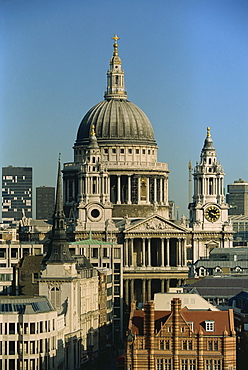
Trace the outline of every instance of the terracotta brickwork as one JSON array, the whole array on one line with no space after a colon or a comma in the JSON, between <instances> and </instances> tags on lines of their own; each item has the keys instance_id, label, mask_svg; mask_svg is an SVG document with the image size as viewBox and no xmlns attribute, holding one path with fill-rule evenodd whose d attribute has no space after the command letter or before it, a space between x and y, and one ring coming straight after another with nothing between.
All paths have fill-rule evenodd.
<instances>
[{"instance_id":1,"label":"terracotta brickwork","mask_svg":"<svg viewBox=\"0 0 248 370\"><path fill-rule=\"evenodd\" d=\"M128 333L126 345L126 353L125 370L143 370L147 369L156 370L236 370L236 340L232 310L224 311L213 311L189 310L185 307L181 308L181 300L175 297L171 302L171 311L154 311L154 302L149 302L145 303L144 310L135 310L134 304L130 315Z\"/></svg>"}]
</instances>

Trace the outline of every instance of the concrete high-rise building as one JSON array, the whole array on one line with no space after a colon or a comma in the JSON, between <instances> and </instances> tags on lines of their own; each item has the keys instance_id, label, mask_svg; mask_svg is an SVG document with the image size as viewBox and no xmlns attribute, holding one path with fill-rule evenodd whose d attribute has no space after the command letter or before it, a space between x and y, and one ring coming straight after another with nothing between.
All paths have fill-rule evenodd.
<instances>
[{"instance_id":1,"label":"concrete high-rise building","mask_svg":"<svg viewBox=\"0 0 248 370\"><path fill-rule=\"evenodd\" d=\"M226 199L227 197L227 202L229 205L229 215L243 215L247 216L248 214L248 182L245 181L241 179L235 181L231 184L227 186L228 193Z\"/></svg>"},{"instance_id":2,"label":"concrete high-rise building","mask_svg":"<svg viewBox=\"0 0 248 370\"><path fill-rule=\"evenodd\" d=\"M52 218L54 208L55 194L55 188L53 187L41 186L36 188L36 218L37 220L46 219L48 220Z\"/></svg>"},{"instance_id":3,"label":"concrete high-rise building","mask_svg":"<svg viewBox=\"0 0 248 370\"><path fill-rule=\"evenodd\" d=\"M21 220L23 212L27 217L32 217L32 167L15 167L9 166L2 168L2 222L7 225L15 225L17 221Z\"/></svg>"}]
</instances>

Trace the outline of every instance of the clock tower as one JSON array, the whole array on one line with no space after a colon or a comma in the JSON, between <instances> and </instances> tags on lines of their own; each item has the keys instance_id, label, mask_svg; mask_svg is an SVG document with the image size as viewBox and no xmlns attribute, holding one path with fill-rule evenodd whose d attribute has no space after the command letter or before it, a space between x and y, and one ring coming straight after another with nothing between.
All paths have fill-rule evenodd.
<instances>
[{"instance_id":1,"label":"clock tower","mask_svg":"<svg viewBox=\"0 0 248 370\"><path fill-rule=\"evenodd\" d=\"M190 214L190 226L193 232L193 245L196 238L197 240L198 247L193 249L194 260L196 260L200 257L208 257L209 251L215 247L228 247L232 246L232 228L228 220L228 206L225 201L224 186L224 171L221 165L217 160L216 152L211 135L209 126L207 129L207 135L202 149L199 163L197 163L193 174L194 180L194 189L193 202L189 204Z\"/></svg>"}]
</instances>

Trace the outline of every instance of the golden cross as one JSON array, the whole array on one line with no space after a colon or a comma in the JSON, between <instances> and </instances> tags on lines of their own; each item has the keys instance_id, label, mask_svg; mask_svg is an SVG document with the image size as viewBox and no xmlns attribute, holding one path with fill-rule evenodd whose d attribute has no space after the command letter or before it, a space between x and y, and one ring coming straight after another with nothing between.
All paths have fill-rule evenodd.
<instances>
[{"instance_id":1,"label":"golden cross","mask_svg":"<svg viewBox=\"0 0 248 370\"><path fill-rule=\"evenodd\" d=\"M120 39L115 33L114 37L111 38L115 40L115 42Z\"/></svg>"}]
</instances>

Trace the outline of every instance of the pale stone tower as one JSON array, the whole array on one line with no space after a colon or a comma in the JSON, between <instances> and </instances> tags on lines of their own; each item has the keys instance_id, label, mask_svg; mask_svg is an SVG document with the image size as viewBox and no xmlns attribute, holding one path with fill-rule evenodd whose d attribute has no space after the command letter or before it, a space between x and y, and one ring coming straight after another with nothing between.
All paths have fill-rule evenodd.
<instances>
[{"instance_id":1,"label":"pale stone tower","mask_svg":"<svg viewBox=\"0 0 248 370\"><path fill-rule=\"evenodd\" d=\"M79 263L71 256L65 230L62 194L62 185L60 165L59 160L55 208L53 219L53 226L50 245L48 252L43 261L43 268L39 282L39 295L48 297L53 306L57 311L59 315L64 315L64 328L63 332L65 343L65 369L76 369L80 368L82 360L81 352L87 349L87 337L90 333L84 324L86 322L85 316L90 323L92 335L91 343L96 351L98 348L98 342L93 338L98 336L98 279L97 272L90 266L85 276L83 262ZM84 312L85 302L88 293L89 312Z\"/></svg>"},{"instance_id":2,"label":"pale stone tower","mask_svg":"<svg viewBox=\"0 0 248 370\"><path fill-rule=\"evenodd\" d=\"M92 229L103 231L105 228L106 222L112 219L112 210L113 206L110 202L109 185L110 182L108 173L105 166L102 164L101 153L94 130L94 125L92 125L89 141L89 144L85 150L80 171L79 182L81 187L78 196L79 203L77 223L75 231L79 232L84 230L88 231Z\"/></svg>"},{"instance_id":3,"label":"pale stone tower","mask_svg":"<svg viewBox=\"0 0 248 370\"><path fill-rule=\"evenodd\" d=\"M224 186L224 171L217 159L216 151L211 136L210 129L208 126L207 130L207 134L201 154L200 159L200 163L197 163L194 172L194 189L193 202L189 204L190 214L190 226L193 232L193 260L197 260L199 257L208 256L210 250L215 247L232 247L232 228L228 221L228 206L225 201Z\"/></svg>"}]
</instances>

